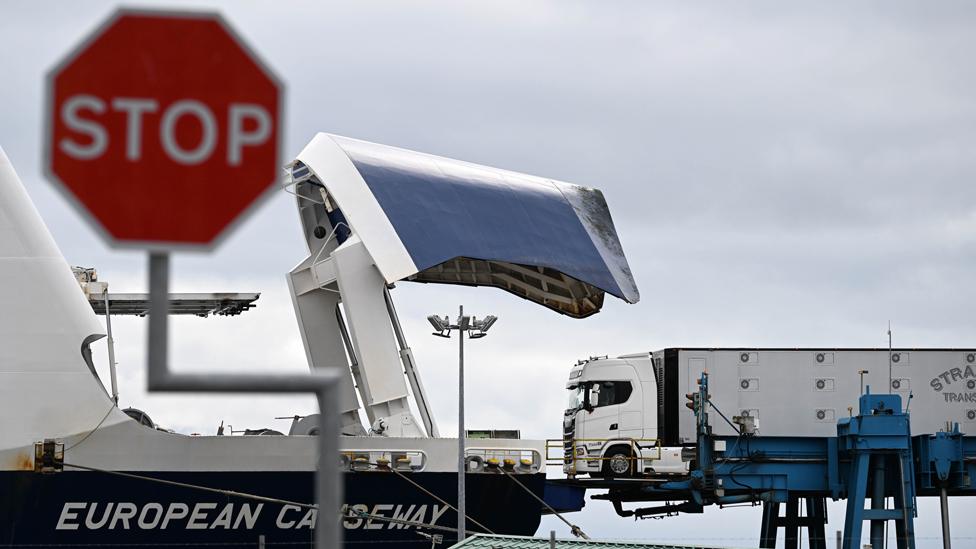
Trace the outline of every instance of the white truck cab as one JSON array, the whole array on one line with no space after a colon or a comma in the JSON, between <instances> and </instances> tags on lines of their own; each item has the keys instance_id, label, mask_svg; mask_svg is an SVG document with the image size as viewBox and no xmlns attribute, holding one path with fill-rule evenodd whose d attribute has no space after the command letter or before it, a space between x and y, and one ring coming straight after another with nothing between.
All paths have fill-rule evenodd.
<instances>
[{"instance_id":1,"label":"white truck cab","mask_svg":"<svg viewBox=\"0 0 976 549\"><path fill-rule=\"evenodd\" d=\"M591 476L604 478L638 476L651 474L688 473L688 462L682 460L681 447L662 447L657 439L658 389L650 353L643 353L613 358L602 357L579 361L571 370L567 385L569 400L563 421L564 472L570 475L587 473Z\"/></svg>"}]
</instances>

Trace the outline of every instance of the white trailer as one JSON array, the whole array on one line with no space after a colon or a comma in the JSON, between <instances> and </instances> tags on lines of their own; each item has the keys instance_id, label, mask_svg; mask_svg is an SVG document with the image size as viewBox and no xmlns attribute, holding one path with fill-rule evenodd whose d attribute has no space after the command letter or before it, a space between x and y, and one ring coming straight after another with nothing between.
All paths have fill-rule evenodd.
<instances>
[{"instance_id":1,"label":"white trailer","mask_svg":"<svg viewBox=\"0 0 976 549\"><path fill-rule=\"evenodd\" d=\"M836 421L856 409L858 396L864 391L898 394L911 414L914 434L934 433L958 423L963 432L976 432L976 349L708 348L669 348L653 352L582 361L572 368L567 386L572 400L564 416L564 448L567 472L612 476L628 456L640 460L632 472L672 472L678 465L667 460L681 455L672 448L695 444L695 415L686 405L685 395L697 391L696 381L704 370L710 374L711 401L733 423L764 436L819 437L836 436ZM716 416L711 422L715 435L736 435L735 428ZM651 459L662 447L664 456L657 460Z\"/></svg>"}]
</instances>

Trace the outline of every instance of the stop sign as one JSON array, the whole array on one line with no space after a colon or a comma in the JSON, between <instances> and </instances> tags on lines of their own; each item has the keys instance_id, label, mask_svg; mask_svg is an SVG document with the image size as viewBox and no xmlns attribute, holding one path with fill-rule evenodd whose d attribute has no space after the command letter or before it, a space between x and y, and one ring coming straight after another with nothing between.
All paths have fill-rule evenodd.
<instances>
[{"instance_id":1,"label":"stop sign","mask_svg":"<svg viewBox=\"0 0 976 549\"><path fill-rule=\"evenodd\" d=\"M279 167L283 86L217 14L119 10L48 74L44 168L51 179L114 245L159 249L209 249L275 182Z\"/></svg>"}]
</instances>

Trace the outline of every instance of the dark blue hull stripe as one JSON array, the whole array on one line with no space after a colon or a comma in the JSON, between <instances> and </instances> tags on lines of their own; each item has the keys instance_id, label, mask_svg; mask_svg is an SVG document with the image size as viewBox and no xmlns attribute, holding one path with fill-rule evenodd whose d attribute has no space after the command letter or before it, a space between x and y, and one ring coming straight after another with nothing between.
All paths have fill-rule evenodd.
<instances>
[{"instance_id":1,"label":"dark blue hull stripe","mask_svg":"<svg viewBox=\"0 0 976 549\"><path fill-rule=\"evenodd\" d=\"M211 545L254 547L263 534L267 546L303 546L312 542L316 512L295 506L262 502L98 473L72 472L44 475L31 472L0 472L0 547L37 544L120 547L182 545L205 547ZM385 517L455 528L456 513L397 476L389 473L357 473L346 475L346 501L354 510ZM533 535L540 524L541 506L510 479L502 475L471 474L467 480L467 514L498 534ZM300 502L312 502L313 474L305 472L184 472L180 473L140 473L146 476ZM420 535L414 526L381 520L359 518L345 521L343 528L347 547L364 547L373 544L387 548L430 547L430 540ZM455 501L457 476L452 473L415 473L409 477L449 503ZM544 490L544 474L519 476L519 480L541 497ZM428 529L424 533L444 535L446 548L455 535L451 532ZM477 530L470 520L467 528Z\"/></svg>"}]
</instances>

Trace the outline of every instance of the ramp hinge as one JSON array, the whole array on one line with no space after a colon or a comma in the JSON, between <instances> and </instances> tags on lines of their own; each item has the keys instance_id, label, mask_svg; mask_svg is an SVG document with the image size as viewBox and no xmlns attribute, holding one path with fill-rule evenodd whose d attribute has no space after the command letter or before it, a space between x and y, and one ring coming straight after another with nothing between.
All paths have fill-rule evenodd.
<instances>
[{"instance_id":1,"label":"ramp hinge","mask_svg":"<svg viewBox=\"0 0 976 549\"><path fill-rule=\"evenodd\" d=\"M35 448L34 471L44 474L50 474L63 471L64 465L64 442L52 439L46 439L43 441L35 443Z\"/></svg>"}]
</instances>

